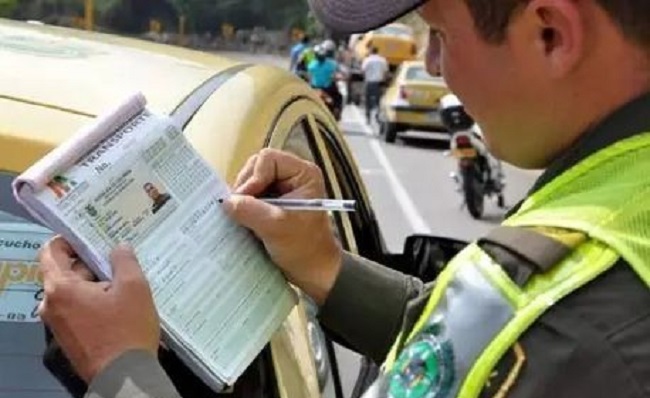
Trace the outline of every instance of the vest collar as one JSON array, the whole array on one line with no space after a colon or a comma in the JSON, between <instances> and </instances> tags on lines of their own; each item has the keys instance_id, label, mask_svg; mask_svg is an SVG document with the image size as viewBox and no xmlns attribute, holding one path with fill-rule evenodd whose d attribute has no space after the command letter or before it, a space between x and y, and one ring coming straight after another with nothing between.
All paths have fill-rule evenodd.
<instances>
[{"instance_id":1,"label":"vest collar","mask_svg":"<svg viewBox=\"0 0 650 398\"><path fill-rule=\"evenodd\" d=\"M537 180L529 194L533 193L564 172L589 156L619 141L650 130L650 92L648 92L622 106L597 125L588 131L559 158L555 160Z\"/></svg>"}]
</instances>

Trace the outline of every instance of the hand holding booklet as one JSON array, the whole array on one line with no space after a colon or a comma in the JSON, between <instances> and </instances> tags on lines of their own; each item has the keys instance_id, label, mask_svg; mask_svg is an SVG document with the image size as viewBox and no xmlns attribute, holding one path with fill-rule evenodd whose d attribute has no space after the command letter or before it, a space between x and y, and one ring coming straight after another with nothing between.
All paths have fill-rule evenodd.
<instances>
[{"instance_id":1,"label":"hand holding booklet","mask_svg":"<svg viewBox=\"0 0 650 398\"><path fill-rule=\"evenodd\" d=\"M64 236L95 274L102 280L111 280L110 250L120 243L128 243L133 247L150 285L161 320L164 342L207 384L218 391L233 383L261 350L288 315L297 300L294 292L251 233L233 222L222 211L219 200L228 194L228 187L184 138L180 128L167 116L155 114L148 110L143 95L137 94L78 133L36 163L14 181L14 194L32 215L54 231Z\"/></svg>"}]
</instances>

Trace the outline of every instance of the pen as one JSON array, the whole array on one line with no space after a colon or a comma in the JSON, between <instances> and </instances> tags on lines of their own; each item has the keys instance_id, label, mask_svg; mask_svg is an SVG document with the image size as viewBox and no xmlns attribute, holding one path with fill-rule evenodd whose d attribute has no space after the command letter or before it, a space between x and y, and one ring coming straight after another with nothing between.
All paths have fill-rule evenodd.
<instances>
[{"instance_id":1,"label":"pen","mask_svg":"<svg viewBox=\"0 0 650 398\"><path fill-rule=\"evenodd\" d=\"M286 210L299 210L322 211L334 211L351 212L355 211L355 200L323 199L298 199L276 198L258 198L265 202L282 208Z\"/></svg>"},{"instance_id":2,"label":"pen","mask_svg":"<svg viewBox=\"0 0 650 398\"><path fill-rule=\"evenodd\" d=\"M259 198L257 199L275 206L281 207L286 210L321 211L332 211L351 212L355 211L356 200L322 199L299 199L277 198ZM219 199L219 203L223 202L224 199Z\"/></svg>"}]
</instances>

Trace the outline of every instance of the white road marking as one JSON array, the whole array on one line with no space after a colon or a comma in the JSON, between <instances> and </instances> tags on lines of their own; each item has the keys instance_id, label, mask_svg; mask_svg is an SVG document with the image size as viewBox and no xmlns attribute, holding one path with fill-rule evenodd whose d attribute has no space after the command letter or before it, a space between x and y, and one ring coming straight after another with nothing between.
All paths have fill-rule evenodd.
<instances>
[{"instance_id":1,"label":"white road marking","mask_svg":"<svg viewBox=\"0 0 650 398\"><path fill-rule=\"evenodd\" d=\"M431 229L422 217L406 189L399 179L394 169L390 163L383 148L377 139L369 139L370 146L375 156L382 167L385 171L388 181L399 204L414 233L427 234L432 234ZM350 115L354 122L358 124L366 135L374 138L374 133L367 124L359 109L355 106L349 106L352 111Z\"/></svg>"},{"instance_id":2,"label":"white road marking","mask_svg":"<svg viewBox=\"0 0 650 398\"><path fill-rule=\"evenodd\" d=\"M384 170L382 169L376 168L372 168L370 169L360 169L360 173L363 175L384 175L386 174Z\"/></svg>"}]
</instances>

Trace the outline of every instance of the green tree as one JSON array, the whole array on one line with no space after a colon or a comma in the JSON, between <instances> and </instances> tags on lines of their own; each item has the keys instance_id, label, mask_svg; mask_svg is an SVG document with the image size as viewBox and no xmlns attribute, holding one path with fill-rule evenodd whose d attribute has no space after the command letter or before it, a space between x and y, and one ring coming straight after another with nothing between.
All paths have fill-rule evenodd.
<instances>
[{"instance_id":1,"label":"green tree","mask_svg":"<svg viewBox=\"0 0 650 398\"><path fill-rule=\"evenodd\" d=\"M18 4L18 0L0 0L0 17L11 17Z\"/></svg>"}]
</instances>

